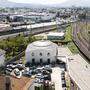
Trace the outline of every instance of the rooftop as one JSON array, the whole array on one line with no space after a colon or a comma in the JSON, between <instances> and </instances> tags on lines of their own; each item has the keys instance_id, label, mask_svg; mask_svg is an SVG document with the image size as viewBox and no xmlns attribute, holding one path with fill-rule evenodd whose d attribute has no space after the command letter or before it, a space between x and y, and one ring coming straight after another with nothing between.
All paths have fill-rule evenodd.
<instances>
[{"instance_id":1,"label":"rooftop","mask_svg":"<svg viewBox=\"0 0 90 90\"><path fill-rule=\"evenodd\" d=\"M52 42L48 40L42 40L38 41L31 43L35 46L44 47L44 46L48 46L52 44Z\"/></svg>"},{"instance_id":2,"label":"rooftop","mask_svg":"<svg viewBox=\"0 0 90 90\"><path fill-rule=\"evenodd\" d=\"M56 49L58 47L57 44L54 43L48 40L39 40L41 41L36 41L28 45L26 51L27 52L32 49L32 50L41 49L47 49L45 48L50 49Z\"/></svg>"},{"instance_id":3,"label":"rooftop","mask_svg":"<svg viewBox=\"0 0 90 90\"><path fill-rule=\"evenodd\" d=\"M50 36L61 36L59 37L64 36L65 33L63 32L51 32L47 35Z\"/></svg>"}]
</instances>

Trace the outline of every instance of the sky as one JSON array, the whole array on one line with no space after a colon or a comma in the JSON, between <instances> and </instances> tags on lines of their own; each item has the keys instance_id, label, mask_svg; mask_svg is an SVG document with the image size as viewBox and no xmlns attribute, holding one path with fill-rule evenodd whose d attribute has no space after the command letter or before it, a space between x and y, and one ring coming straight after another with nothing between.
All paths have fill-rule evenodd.
<instances>
[{"instance_id":1,"label":"sky","mask_svg":"<svg viewBox=\"0 0 90 90\"><path fill-rule=\"evenodd\" d=\"M28 3L29 5L29 3L33 5L35 4L36 6L36 4L41 5L39 4L43 5L47 5L50 6L48 5L55 6L53 5L58 6L83 6L90 7L90 0L0 0L0 3L5 4L5 2L9 2L7 1L11 2L22 3Z\"/></svg>"},{"instance_id":2,"label":"sky","mask_svg":"<svg viewBox=\"0 0 90 90\"><path fill-rule=\"evenodd\" d=\"M38 4L42 4L46 5L51 4L60 4L65 2L69 0L7 0L10 1L20 3L27 3Z\"/></svg>"}]
</instances>

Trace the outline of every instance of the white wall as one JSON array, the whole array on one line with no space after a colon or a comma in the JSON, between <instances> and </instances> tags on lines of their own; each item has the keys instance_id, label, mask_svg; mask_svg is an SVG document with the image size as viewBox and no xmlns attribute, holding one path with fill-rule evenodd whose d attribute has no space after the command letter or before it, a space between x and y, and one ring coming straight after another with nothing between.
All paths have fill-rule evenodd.
<instances>
[{"instance_id":1,"label":"white wall","mask_svg":"<svg viewBox=\"0 0 90 90\"><path fill-rule=\"evenodd\" d=\"M26 62L32 62L32 59L35 58L35 62L40 62L40 58L42 58L43 62L47 62L48 57L49 58L51 62L56 62L56 50L52 49L38 49L34 50L30 50L29 52L26 52ZM34 54L34 56L32 56L32 51ZM42 56L40 56L40 53L42 53ZM50 53L50 55L47 55L47 53Z\"/></svg>"},{"instance_id":2,"label":"white wall","mask_svg":"<svg viewBox=\"0 0 90 90\"><path fill-rule=\"evenodd\" d=\"M0 66L4 65L5 59L5 57L3 53L0 57Z\"/></svg>"}]
</instances>

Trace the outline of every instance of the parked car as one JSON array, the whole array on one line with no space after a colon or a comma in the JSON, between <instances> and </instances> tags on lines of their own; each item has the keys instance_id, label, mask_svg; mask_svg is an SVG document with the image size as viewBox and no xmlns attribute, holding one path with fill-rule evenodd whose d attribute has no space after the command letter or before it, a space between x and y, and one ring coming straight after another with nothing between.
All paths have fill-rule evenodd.
<instances>
[{"instance_id":1,"label":"parked car","mask_svg":"<svg viewBox=\"0 0 90 90\"><path fill-rule=\"evenodd\" d=\"M35 81L35 83L41 83L40 79L36 78Z\"/></svg>"},{"instance_id":2,"label":"parked car","mask_svg":"<svg viewBox=\"0 0 90 90\"><path fill-rule=\"evenodd\" d=\"M5 67L9 68L14 69L16 68L16 65L10 64L9 64Z\"/></svg>"},{"instance_id":3,"label":"parked car","mask_svg":"<svg viewBox=\"0 0 90 90\"><path fill-rule=\"evenodd\" d=\"M6 71L12 72L12 69L10 68L6 68Z\"/></svg>"},{"instance_id":4,"label":"parked car","mask_svg":"<svg viewBox=\"0 0 90 90\"><path fill-rule=\"evenodd\" d=\"M40 83L43 83L44 81L44 79L40 79Z\"/></svg>"},{"instance_id":5,"label":"parked car","mask_svg":"<svg viewBox=\"0 0 90 90\"><path fill-rule=\"evenodd\" d=\"M5 72L8 76L9 74L10 76L11 72L7 70Z\"/></svg>"},{"instance_id":6,"label":"parked car","mask_svg":"<svg viewBox=\"0 0 90 90\"><path fill-rule=\"evenodd\" d=\"M42 73L38 73L37 75L36 73L36 78L38 78L42 77Z\"/></svg>"},{"instance_id":7,"label":"parked car","mask_svg":"<svg viewBox=\"0 0 90 90\"><path fill-rule=\"evenodd\" d=\"M31 77L32 75L31 71L32 73L31 69L30 71L25 71L21 74L24 76L26 76Z\"/></svg>"},{"instance_id":8,"label":"parked car","mask_svg":"<svg viewBox=\"0 0 90 90\"><path fill-rule=\"evenodd\" d=\"M62 84L62 87L66 87L66 84Z\"/></svg>"},{"instance_id":9,"label":"parked car","mask_svg":"<svg viewBox=\"0 0 90 90\"><path fill-rule=\"evenodd\" d=\"M15 62L13 62L10 64L17 65L17 63Z\"/></svg>"},{"instance_id":10,"label":"parked car","mask_svg":"<svg viewBox=\"0 0 90 90\"><path fill-rule=\"evenodd\" d=\"M44 75L44 80L51 80L51 76L49 75Z\"/></svg>"},{"instance_id":11,"label":"parked car","mask_svg":"<svg viewBox=\"0 0 90 90\"><path fill-rule=\"evenodd\" d=\"M50 72L46 70L42 70L42 74L45 75L51 74L50 73Z\"/></svg>"},{"instance_id":12,"label":"parked car","mask_svg":"<svg viewBox=\"0 0 90 90\"><path fill-rule=\"evenodd\" d=\"M20 75L20 72L18 68L17 67L14 71L15 75L18 76Z\"/></svg>"}]
</instances>

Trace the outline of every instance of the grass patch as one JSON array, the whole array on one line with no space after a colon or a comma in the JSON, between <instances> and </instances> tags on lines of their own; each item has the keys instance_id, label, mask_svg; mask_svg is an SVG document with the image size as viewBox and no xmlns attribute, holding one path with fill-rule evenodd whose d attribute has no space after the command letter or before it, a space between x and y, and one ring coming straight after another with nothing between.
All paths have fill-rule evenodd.
<instances>
[{"instance_id":1,"label":"grass patch","mask_svg":"<svg viewBox=\"0 0 90 90\"><path fill-rule=\"evenodd\" d=\"M72 42L71 41L68 45L68 49L69 48L71 52L75 54L75 53L79 53L79 51L76 45Z\"/></svg>"},{"instance_id":2,"label":"grass patch","mask_svg":"<svg viewBox=\"0 0 90 90\"><path fill-rule=\"evenodd\" d=\"M65 41L70 42L72 41L72 29L71 25L67 27L66 30L65 37Z\"/></svg>"},{"instance_id":3,"label":"grass patch","mask_svg":"<svg viewBox=\"0 0 90 90\"><path fill-rule=\"evenodd\" d=\"M67 90L70 90L70 79L67 79L66 82Z\"/></svg>"},{"instance_id":4,"label":"grass patch","mask_svg":"<svg viewBox=\"0 0 90 90\"><path fill-rule=\"evenodd\" d=\"M77 47L72 40L72 26L70 24L70 26L66 28L65 41L69 42L68 43L68 45L67 45L71 52L75 54L75 53L79 53L79 51Z\"/></svg>"},{"instance_id":5,"label":"grass patch","mask_svg":"<svg viewBox=\"0 0 90 90\"><path fill-rule=\"evenodd\" d=\"M41 40L44 39L44 36L35 36L35 37L37 40Z\"/></svg>"}]
</instances>

